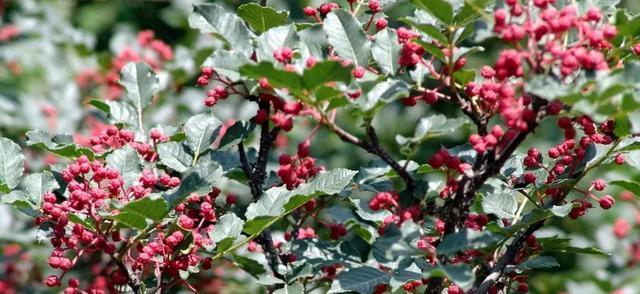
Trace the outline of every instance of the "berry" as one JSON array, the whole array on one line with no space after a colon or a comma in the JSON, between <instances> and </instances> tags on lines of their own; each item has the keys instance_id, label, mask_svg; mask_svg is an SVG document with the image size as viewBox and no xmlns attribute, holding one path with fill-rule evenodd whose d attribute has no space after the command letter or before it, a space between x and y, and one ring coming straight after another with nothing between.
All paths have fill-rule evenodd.
<instances>
[{"instance_id":1,"label":"berry","mask_svg":"<svg viewBox=\"0 0 640 294\"><path fill-rule=\"evenodd\" d=\"M368 6L370 10L374 13L380 12L380 5L379 0L369 0Z\"/></svg>"},{"instance_id":2,"label":"berry","mask_svg":"<svg viewBox=\"0 0 640 294\"><path fill-rule=\"evenodd\" d=\"M303 11L306 16L313 17L317 15L318 11L316 9L306 6L308 7L303 8Z\"/></svg>"},{"instance_id":3,"label":"berry","mask_svg":"<svg viewBox=\"0 0 640 294\"><path fill-rule=\"evenodd\" d=\"M599 204L601 208L606 209L604 210L609 209L614 205L615 201L610 195L605 195L599 200Z\"/></svg>"},{"instance_id":4,"label":"berry","mask_svg":"<svg viewBox=\"0 0 640 294\"><path fill-rule=\"evenodd\" d=\"M375 24L376 28L378 31L383 30L388 26L388 22L385 18L381 18L377 20Z\"/></svg>"},{"instance_id":5,"label":"berry","mask_svg":"<svg viewBox=\"0 0 640 294\"><path fill-rule=\"evenodd\" d=\"M365 69L363 67L359 66L358 66L354 68L352 72L353 76L358 79L363 77L365 73Z\"/></svg>"}]
</instances>

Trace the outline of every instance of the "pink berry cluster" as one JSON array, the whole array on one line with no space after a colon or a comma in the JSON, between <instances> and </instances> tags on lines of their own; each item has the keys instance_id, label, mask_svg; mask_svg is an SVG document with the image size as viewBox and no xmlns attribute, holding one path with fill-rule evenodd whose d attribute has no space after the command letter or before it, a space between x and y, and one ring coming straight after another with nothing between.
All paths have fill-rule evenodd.
<instances>
[{"instance_id":1,"label":"pink berry cluster","mask_svg":"<svg viewBox=\"0 0 640 294\"><path fill-rule=\"evenodd\" d=\"M120 240L119 231L111 226L112 222L103 216L100 212L111 211L109 201L124 203L130 201L129 196L132 192L124 187L124 180L117 170L106 167L99 161L90 161L86 156L82 156L64 170L62 176L67 185L68 194L63 200L52 192L48 192L43 195L42 216L36 219L37 224L48 224L52 229L52 237L50 241L54 248L49 259L49 264L53 269L61 269L62 273L59 277L54 275L47 278L46 284L51 287L59 286L63 276L76 265L81 257L96 252L102 252L113 255L116 251L116 245ZM69 222L70 215L86 217L87 221L94 224L95 230L90 230L80 224ZM69 279L69 287L74 288L78 287L77 279ZM102 227L111 227L103 231Z\"/></svg>"},{"instance_id":2,"label":"pink berry cluster","mask_svg":"<svg viewBox=\"0 0 640 294\"><path fill-rule=\"evenodd\" d=\"M161 40L156 38L154 32L150 30L146 30L138 33L137 40L137 47L126 47L113 58L111 62L111 66L108 72L104 75L107 84L106 99L115 100L122 96L122 88L119 82L121 69L129 62L144 62L150 65L152 69L159 70L167 62L173 60L174 56L173 50L168 44Z\"/></svg>"},{"instance_id":3,"label":"pink berry cluster","mask_svg":"<svg viewBox=\"0 0 640 294\"><path fill-rule=\"evenodd\" d=\"M155 128L150 130L149 135L149 139L150 143L139 141L135 141L135 134L133 131L125 129L118 129L118 127L111 125L97 124L92 131L94 135L88 139L88 143L93 151L97 153L104 153L108 151L121 148L126 145L133 147L143 159L150 162L154 162L158 157L156 149L157 144L169 141L169 137L160 130ZM77 136L76 141L82 143L86 141L83 137Z\"/></svg>"},{"instance_id":4,"label":"pink berry cluster","mask_svg":"<svg viewBox=\"0 0 640 294\"><path fill-rule=\"evenodd\" d=\"M375 19L375 26L377 32L386 28L389 22L383 17L376 18L382 11L382 7L379 0L369 0L367 4L368 11L370 15L368 22L365 26L365 30L368 31ZM324 18L328 14L332 11L340 8L340 5L334 2L328 2L322 4L317 8L315 8L308 6L303 9L305 15L312 18L320 24ZM356 10L355 6L356 4L360 5L360 0L347 0L349 5L349 9L353 14Z\"/></svg>"},{"instance_id":5,"label":"pink berry cluster","mask_svg":"<svg viewBox=\"0 0 640 294\"><path fill-rule=\"evenodd\" d=\"M119 129L115 126L111 125L112 126L106 126L99 131L99 133L93 136L89 140L89 142L93 151L97 153L101 153L109 149L118 149L134 141L135 137L135 133L133 131L125 129Z\"/></svg>"},{"instance_id":6,"label":"pink berry cluster","mask_svg":"<svg viewBox=\"0 0 640 294\"><path fill-rule=\"evenodd\" d=\"M519 42L529 37L536 41L543 43L541 50L532 51L522 57L534 59L542 68L549 68L556 65L560 66L560 71L565 77L581 69L588 70L601 70L608 69L602 50L610 49L613 45L608 41L617 36L617 29L612 25L603 23L603 15L597 8L592 7L582 16L578 15L577 6L569 5L559 10L554 7L555 1L534 1L534 5L538 8L539 17L534 18L527 14L523 21L521 17L525 12L519 0L505 1L509 8L496 10L494 17L495 22L494 31L499 34L505 42ZM578 40L570 45L565 45L564 35L572 30L577 30ZM499 72L498 76L504 75Z\"/></svg>"},{"instance_id":7,"label":"pink berry cluster","mask_svg":"<svg viewBox=\"0 0 640 294\"><path fill-rule=\"evenodd\" d=\"M130 186L126 186L125 181L118 171L105 166L102 162L97 160L91 161L85 156L81 156L62 171L62 177L66 184L68 194L62 197L48 191L43 197L42 216L37 218L37 224L52 228L51 244L54 248L49 259L49 267L61 270L61 274L47 277L44 284L51 287L59 287L65 275L79 263L88 258L94 258L94 253L107 254L130 265L135 274L159 271L180 281L180 272L196 266L206 269L211 268L211 259L201 257L199 252L203 247L213 245L208 233L215 229L218 216L214 201L222 192L216 188L204 196L193 194L175 208L177 226L161 223L153 229L154 233L142 240L133 239L123 235L123 229L115 223L111 217L120 213L116 208L145 197L149 197L152 192L174 188L180 185L180 179L164 174L158 176L150 170L144 170L138 180ZM100 278L86 288L94 293L103 293L115 285L123 285L129 280L123 272L113 265L95 273ZM81 291L78 279L70 278L65 293L76 293ZM227 195L227 205L234 205L235 195ZM92 225L87 227L76 221L77 217ZM112 286L107 283L95 284L99 281L111 280Z\"/></svg>"},{"instance_id":8,"label":"pink berry cluster","mask_svg":"<svg viewBox=\"0 0 640 294\"><path fill-rule=\"evenodd\" d=\"M378 229L380 233L384 232L388 225L393 224L400 225L406 221L411 220L417 220L422 214L422 212L419 205L413 205L406 207L404 207L399 203L400 197L398 193L394 191L383 191L375 194L374 197L369 200L368 205L371 210L375 211L386 210L392 212L392 214L383 219L382 224Z\"/></svg>"},{"instance_id":9,"label":"pink berry cluster","mask_svg":"<svg viewBox=\"0 0 640 294\"><path fill-rule=\"evenodd\" d=\"M20 35L20 30L17 25L12 24L8 24L0 27L0 42L6 42Z\"/></svg>"}]
</instances>

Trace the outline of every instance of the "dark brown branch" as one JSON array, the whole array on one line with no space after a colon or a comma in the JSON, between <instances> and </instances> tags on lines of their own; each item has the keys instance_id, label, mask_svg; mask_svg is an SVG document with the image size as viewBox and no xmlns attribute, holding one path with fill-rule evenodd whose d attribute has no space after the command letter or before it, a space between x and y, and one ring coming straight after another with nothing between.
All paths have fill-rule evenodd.
<instances>
[{"instance_id":1,"label":"dark brown branch","mask_svg":"<svg viewBox=\"0 0 640 294\"><path fill-rule=\"evenodd\" d=\"M366 150L378 156L390 166L402 178L406 185L406 190L412 194L415 187L415 182L412 176L408 173L406 169L393 159L389 153L384 150L380 144L378 137L373 126L369 126L367 130L367 136L369 139Z\"/></svg>"},{"instance_id":2,"label":"dark brown branch","mask_svg":"<svg viewBox=\"0 0 640 294\"><path fill-rule=\"evenodd\" d=\"M254 198L256 198L256 195L260 195L260 192L257 186L253 184L252 177L253 179L253 174L249 163L246 154L243 141L241 140L238 145L238 151L242 169L249 182L250 190L251 188L251 193Z\"/></svg>"},{"instance_id":3,"label":"dark brown branch","mask_svg":"<svg viewBox=\"0 0 640 294\"><path fill-rule=\"evenodd\" d=\"M256 200L262 196L264 182L267 176L266 167L272 146L281 128L275 127L269 131L269 122L267 121L261 124L261 133L259 146L258 157L252 169L246 156L243 142L241 141L238 146L240 159L243 171L247 177L253 199ZM274 246L270 230L266 229L256 238L256 242L262 247L269 266L277 278L282 278L282 275L278 273L277 268L280 263L278 251ZM259 107L267 112L271 111L269 102L259 102Z\"/></svg>"},{"instance_id":4,"label":"dark brown branch","mask_svg":"<svg viewBox=\"0 0 640 294\"><path fill-rule=\"evenodd\" d=\"M505 254L500 257L485 279L478 279L475 286L469 291L469 294L477 294L486 293L489 289L503 274L507 266L513 263L518 253L522 248L528 237L543 226L546 220L545 218L529 226L526 230L516 237L512 243L508 245Z\"/></svg>"},{"instance_id":5,"label":"dark brown branch","mask_svg":"<svg viewBox=\"0 0 640 294\"><path fill-rule=\"evenodd\" d=\"M131 272L122 261L112 256L113 259L118 267L125 275L127 279L127 283L132 290L134 294L141 294L143 293L141 289L141 284L140 280L131 273Z\"/></svg>"},{"instance_id":6,"label":"dark brown branch","mask_svg":"<svg viewBox=\"0 0 640 294\"><path fill-rule=\"evenodd\" d=\"M406 190L412 194L415 187L415 182L413 178L406 170L403 166L402 166L381 146L374 128L370 125L367 129L367 140L362 140L336 125L325 117L323 117L321 123L330 129L334 133L344 142L357 146L372 154L376 155L386 163L402 178L406 185Z\"/></svg>"}]
</instances>

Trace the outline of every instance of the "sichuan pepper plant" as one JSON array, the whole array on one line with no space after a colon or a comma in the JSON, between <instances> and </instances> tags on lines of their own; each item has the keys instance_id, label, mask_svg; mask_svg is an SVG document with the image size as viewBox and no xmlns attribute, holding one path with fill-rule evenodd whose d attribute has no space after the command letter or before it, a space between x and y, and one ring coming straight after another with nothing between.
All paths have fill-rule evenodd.
<instances>
[{"instance_id":1,"label":"sichuan pepper plant","mask_svg":"<svg viewBox=\"0 0 640 294\"><path fill-rule=\"evenodd\" d=\"M2 201L33 217L51 248L48 264L54 271L43 283L66 293L99 293L108 292L159 293L180 287L199 292L194 280L206 271L234 264L274 293L302 293L312 291L375 293L529 293L527 280L530 273L561 265L552 255L559 253L607 255L601 249L575 246L568 238L537 236L537 232L556 219L578 219L595 210L610 210L617 202L612 192L626 191L619 200L633 202L633 194L640 196L640 184L627 174L604 180L596 172L628 165L639 168L640 144L632 113L640 107L638 92L640 19L625 11L580 0L577 4L551 0L461 1L413 0L413 15L391 20L385 13L396 1L355 0L304 8L305 22L291 23L287 13L256 3L241 5L236 14L217 4L195 4L188 23L215 47L192 82L206 94L198 99L207 110L171 127L151 124L148 112L154 106L162 88L158 72L164 63L176 58L171 47L146 30L137 36L143 58L129 49L115 58L100 87L103 98L89 101L110 123L97 126L89 140L35 129L26 133L26 145L62 157L61 163L40 172L26 172L21 147L7 138L0 139L0 186ZM331 138L372 163L357 168L331 159L331 153L323 152ZM230 99L253 106L251 119L226 121L216 116L216 108ZM394 133L389 108L397 114L420 112L413 135ZM434 153L422 154L427 143L460 132L468 143L460 145L442 144ZM91 264L95 280L78 280L73 269L85 263ZM499 40L490 58L474 59L488 39ZM629 235L630 225L618 220L613 231L620 239ZM553 145L532 146L530 139L545 134ZM97 78L87 71L81 76L84 86ZM395 135L396 146L381 139L381 133Z\"/></svg>"}]
</instances>

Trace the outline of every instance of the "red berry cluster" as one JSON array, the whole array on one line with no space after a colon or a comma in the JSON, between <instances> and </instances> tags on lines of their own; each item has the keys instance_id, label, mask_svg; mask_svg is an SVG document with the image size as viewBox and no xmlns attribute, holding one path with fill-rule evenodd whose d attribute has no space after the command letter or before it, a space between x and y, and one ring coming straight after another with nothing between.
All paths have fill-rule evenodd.
<instances>
[{"instance_id":1,"label":"red berry cluster","mask_svg":"<svg viewBox=\"0 0 640 294\"><path fill-rule=\"evenodd\" d=\"M178 279L180 271L186 271L190 267L199 265L206 269L211 268L211 259L202 259L197 253L201 248L212 245L212 241L208 237L208 232L213 231L217 216L214 204L216 198L220 193L219 189L215 189L203 197L196 194L189 196L186 201L176 207L178 229L170 229L168 233L158 232L153 240L147 243L136 246L136 254L133 258L132 268L143 273L147 269L154 269L159 270Z\"/></svg>"},{"instance_id":2,"label":"red berry cluster","mask_svg":"<svg viewBox=\"0 0 640 294\"><path fill-rule=\"evenodd\" d=\"M282 154L279 158L279 162L280 166L277 172L278 176L290 191L291 190L303 183L308 179L315 176L325 168L321 166L317 168L316 164L316 160L310 156L310 141L306 140L299 144L297 154L293 156L286 154Z\"/></svg>"},{"instance_id":3,"label":"red berry cluster","mask_svg":"<svg viewBox=\"0 0 640 294\"><path fill-rule=\"evenodd\" d=\"M462 174L471 169L471 164L463 162L456 156L451 155L447 149L439 149L428 161L429 165L435 169L445 168L446 172L446 185L440 193L441 198L445 199L452 195L458 189L458 175Z\"/></svg>"}]
</instances>

